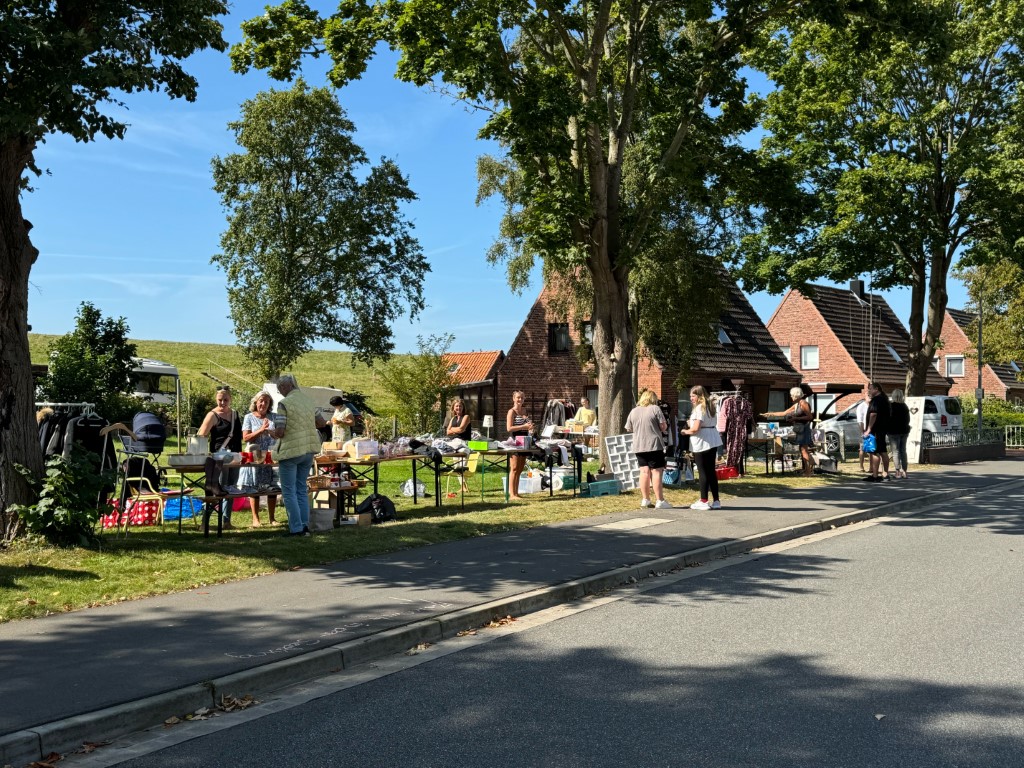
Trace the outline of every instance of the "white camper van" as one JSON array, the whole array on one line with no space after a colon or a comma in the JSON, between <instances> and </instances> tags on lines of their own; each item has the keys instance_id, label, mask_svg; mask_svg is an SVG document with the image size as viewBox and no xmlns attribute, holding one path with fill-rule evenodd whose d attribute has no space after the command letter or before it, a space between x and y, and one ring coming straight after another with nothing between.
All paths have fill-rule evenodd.
<instances>
[{"instance_id":1,"label":"white camper van","mask_svg":"<svg viewBox=\"0 0 1024 768\"><path fill-rule=\"evenodd\" d=\"M132 357L135 366L129 375L134 395L162 404L172 404L179 391L179 372L175 366L162 361L138 357Z\"/></svg>"}]
</instances>

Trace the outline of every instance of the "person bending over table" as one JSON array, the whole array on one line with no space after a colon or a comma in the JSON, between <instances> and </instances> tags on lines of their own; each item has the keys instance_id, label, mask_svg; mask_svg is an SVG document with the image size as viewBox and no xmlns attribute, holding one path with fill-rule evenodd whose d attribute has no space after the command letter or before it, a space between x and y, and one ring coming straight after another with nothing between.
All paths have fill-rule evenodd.
<instances>
[{"instance_id":1,"label":"person bending over table","mask_svg":"<svg viewBox=\"0 0 1024 768\"><path fill-rule=\"evenodd\" d=\"M531 435L534 425L531 418L525 410L525 394L521 391L514 391L513 396L513 405L507 413L506 424L510 437L521 437ZM518 490L519 480L526 463L525 455L518 454L510 456L509 491L509 498L514 499L521 499Z\"/></svg>"},{"instance_id":2,"label":"person bending over table","mask_svg":"<svg viewBox=\"0 0 1024 768\"><path fill-rule=\"evenodd\" d=\"M307 488L307 480L313 465L315 455L321 448L320 436L317 430L326 426L326 422L317 411L315 403L300 390L293 374L285 374L278 380L278 388L285 398L279 402L273 435L281 441L277 451L277 461L279 468L283 502L287 513L289 529L285 536L309 536L309 500Z\"/></svg>"},{"instance_id":3,"label":"person bending over table","mask_svg":"<svg viewBox=\"0 0 1024 768\"><path fill-rule=\"evenodd\" d=\"M457 438L468 442L471 438L471 421L469 416L465 411L465 403L461 398L457 398L452 401L451 408L451 414L446 429L446 437ZM461 489L464 492L468 490L464 471L460 473ZM463 459L459 466L466 467L466 463Z\"/></svg>"},{"instance_id":4,"label":"person bending over table","mask_svg":"<svg viewBox=\"0 0 1024 768\"><path fill-rule=\"evenodd\" d=\"M273 419L269 412L272 404L272 398L268 392L262 391L254 396L250 404L250 412L245 416L242 426L242 437L246 444L246 450L252 452L265 452L271 449L274 442L273 432L274 426ZM239 475L239 483L243 490L257 489L266 489L273 485L273 468L260 462L242 466ZM249 500L252 517L252 528L261 526L259 516L259 495L252 495ZM266 497L270 524L276 523L276 495L270 494Z\"/></svg>"}]
</instances>

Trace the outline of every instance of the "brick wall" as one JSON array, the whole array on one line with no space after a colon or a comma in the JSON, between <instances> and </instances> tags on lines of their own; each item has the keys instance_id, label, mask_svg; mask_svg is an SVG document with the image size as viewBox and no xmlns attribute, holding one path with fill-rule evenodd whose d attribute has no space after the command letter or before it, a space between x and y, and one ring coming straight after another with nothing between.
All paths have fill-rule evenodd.
<instances>
[{"instance_id":1,"label":"brick wall","mask_svg":"<svg viewBox=\"0 0 1024 768\"><path fill-rule=\"evenodd\" d=\"M940 335L944 346L937 350L935 357L939 364L938 370L942 375L946 375L946 356L964 356L964 375L960 377L950 377L953 383L949 394L955 396L966 394L973 396L977 385L977 375L976 346L959 325L947 312L945 316ZM986 394L1003 399L1007 399L1007 387L986 364L982 371L982 384Z\"/></svg>"},{"instance_id":2,"label":"brick wall","mask_svg":"<svg viewBox=\"0 0 1024 768\"><path fill-rule=\"evenodd\" d=\"M539 422L543 415L544 406L549 399L570 399L577 404L582 396L597 386L592 364L581 370L576 353L580 340L571 319L562 318L549 311L546 287L536 300L516 338L509 349L498 375L498 400L496 406L496 436L504 436L504 420L508 410L512 405L512 392L522 390L526 395L526 407L533 419ZM567 353L549 354L549 324L568 322L572 348ZM592 406L598 405L594 399Z\"/></svg>"}]
</instances>

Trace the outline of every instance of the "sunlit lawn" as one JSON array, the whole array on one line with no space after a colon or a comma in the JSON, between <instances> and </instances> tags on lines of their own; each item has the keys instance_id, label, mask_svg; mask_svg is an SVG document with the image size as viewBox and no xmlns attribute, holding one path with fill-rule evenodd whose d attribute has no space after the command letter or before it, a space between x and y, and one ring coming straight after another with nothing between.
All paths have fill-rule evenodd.
<instances>
[{"instance_id":1,"label":"sunlit lawn","mask_svg":"<svg viewBox=\"0 0 1024 768\"><path fill-rule=\"evenodd\" d=\"M0 553L0 621L9 621L194 588L209 584L239 580L283 570L537 526L637 508L639 493L575 499L569 491L531 495L523 502L504 503L500 472L489 471L482 500L480 475L470 475L464 510L459 497L443 499L443 508L435 509L433 496L414 506L411 499L402 496L399 487L411 475L408 464L382 465L380 491L395 500L400 520L372 527L347 526L308 538L284 538L285 525L268 526L266 509L261 512L262 527L250 528L251 514L248 510L234 512L235 529L225 532L222 538L205 538L194 522L185 519L181 536L175 521L162 526L132 527L129 534L103 533L101 550L62 549L23 541ZM752 462L747 477L721 483L723 497L773 495L781 488L807 487L848 481L848 477L764 476ZM694 484L667 491L666 496L675 506L687 506L698 497ZM458 480L442 480L442 494L458 492ZM857 475L857 464L849 461L844 469ZM279 522L285 518L283 508L278 514Z\"/></svg>"}]
</instances>

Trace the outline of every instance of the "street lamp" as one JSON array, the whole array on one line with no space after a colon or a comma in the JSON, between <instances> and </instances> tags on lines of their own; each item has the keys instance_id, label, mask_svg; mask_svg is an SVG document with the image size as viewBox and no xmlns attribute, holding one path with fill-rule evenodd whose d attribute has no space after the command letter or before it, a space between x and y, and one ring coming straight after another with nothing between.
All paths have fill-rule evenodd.
<instances>
[{"instance_id":1,"label":"street lamp","mask_svg":"<svg viewBox=\"0 0 1024 768\"><path fill-rule=\"evenodd\" d=\"M977 387L975 392L977 407L977 419L978 439L981 440L981 433L983 426L983 402L984 394L982 378L983 352L983 338L982 334L983 318L983 294L984 284L983 279L979 281L978 309L977 370Z\"/></svg>"}]
</instances>

